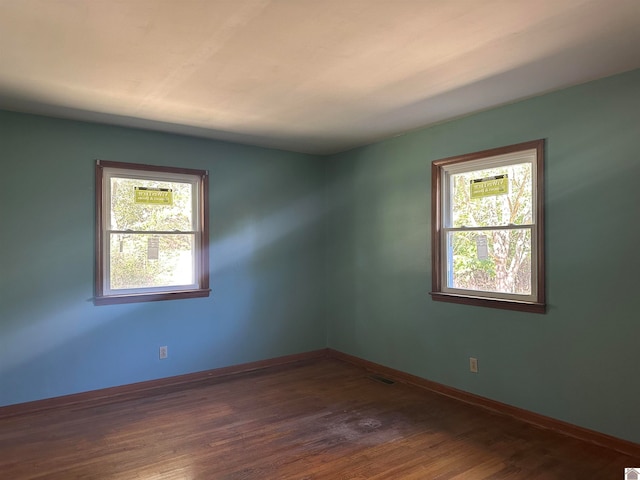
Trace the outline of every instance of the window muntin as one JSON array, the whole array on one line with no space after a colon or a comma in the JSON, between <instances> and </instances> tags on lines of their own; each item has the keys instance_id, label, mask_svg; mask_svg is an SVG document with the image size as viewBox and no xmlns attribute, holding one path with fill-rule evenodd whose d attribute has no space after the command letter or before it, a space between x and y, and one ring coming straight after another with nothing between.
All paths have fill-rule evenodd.
<instances>
[{"instance_id":1,"label":"window muntin","mask_svg":"<svg viewBox=\"0 0 640 480\"><path fill-rule=\"evenodd\" d=\"M432 162L433 231L433 299L438 300L544 312L544 280L542 179L543 141L537 141ZM477 183L475 190L471 183Z\"/></svg>"},{"instance_id":2,"label":"window muntin","mask_svg":"<svg viewBox=\"0 0 640 480\"><path fill-rule=\"evenodd\" d=\"M97 229L96 304L157 300L208 295L207 214L207 171L98 161L97 169Z\"/></svg>"}]
</instances>

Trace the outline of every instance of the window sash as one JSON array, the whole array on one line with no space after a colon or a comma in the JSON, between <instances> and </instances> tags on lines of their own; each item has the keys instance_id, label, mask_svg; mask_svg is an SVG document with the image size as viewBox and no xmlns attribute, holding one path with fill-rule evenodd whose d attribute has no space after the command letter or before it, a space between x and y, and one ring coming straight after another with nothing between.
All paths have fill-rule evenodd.
<instances>
[{"instance_id":1,"label":"window sash","mask_svg":"<svg viewBox=\"0 0 640 480\"><path fill-rule=\"evenodd\" d=\"M106 295L119 295L126 294L147 293L170 292L184 290L193 290L198 288L198 280L200 277L197 258L198 252L198 237L197 232L188 233L182 232L170 232L162 234L155 232L144 231L138 232L126 231L122 232L112 231L105 235L105 249L104 282ZM112 259L111 246L112 235L120 235L118 234L133 235L155 235L160 236L187 235L191 235L191 269L193 282L189 283L182 283L153 286L143 287L117 288L112 288L111 275L111 263Z\"/></svg>"},{"instance_id":2,"label":"window sash","mask_svg":"<svg viewBox=\"0 0 640 480\"><path fill-rule=\"evenodd\" d=\"M473 227L442 228L442 234L441 243L444 247L444 254L441 259L441 265L443 284L442 282L441 290L446 293L465 295L470 295L489 298L497 298L507 300L513 299L519 301L532 302L536 300L537 296L537 263L537 229L535 225L510 225L506 226L484 227L471 228ZM449 233L454 232L481 232L494 231L496 230L524 230L530 232L531 250L531 266L530 279L531 292L529 295L506 292L501 292L493 290L469 289L450 286L453 273L453 246L449 240Z\"/></svg>"},{"instance_id":3,"label":"window sash","mask_svg":"<svg viewBox=\"0 0 640 480\"><path fill-rule=\"evenodd\" d=\"M531 213L533 225L537 222L537 172L536 149L530 149L524 151L501 155L462 163L443 166L441 170L442 180L441 178L443 214L442 217L443 222L442 226L446 228L452 228L453 222L453 176L459 174L467 173L482 170L486 170L518 164L528 163L531 165L532 199L532 211Z\"/></svg>"},{"instance_id":4,"label":"window sash","mask_svg":"<svg viewBox=\"0 0 640 480\"><path fill-rule=\"evenodd\" d=\"M103 231L111 230L111 207L112 201L111 178L119 178L129 180L154 181L159 181L175 183L186 183L191 185L192 189L191 199L192 203L191 208L191 224L192 230L197 232L201 230L200 221L198 214L200 207L199 203L200 193L199 188L200 182L200 178L191 174L175 174L160 171L152 173L146 173L135 170L129 170L122 168L105 167L103 175L103 188L105 193L103 207Z\"/></svg>"}]
</instances>

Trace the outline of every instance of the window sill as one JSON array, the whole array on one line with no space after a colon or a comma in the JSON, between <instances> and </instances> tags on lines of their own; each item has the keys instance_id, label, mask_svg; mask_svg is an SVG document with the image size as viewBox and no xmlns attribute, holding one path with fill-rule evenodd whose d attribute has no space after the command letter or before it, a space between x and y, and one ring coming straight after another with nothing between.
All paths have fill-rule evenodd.
<instances>
[{"instance_id":1,"label":"window sill","mask_svg":"<svg viewBox=\"0 0 640 480\"><path fill-rule=\"evenodd\" d=\"M98 296L94 297L94 304L98 306L103 305L135 303L180 299L208 297L211 291L210 289L201 289L199 290L194 290L170 292L131 294L118 295Z\"/></svg>"},{"instance_id":2,"label":"window sill","mask_svg":"<svg viewBox=\"0 0 640 480\"><path fill-rule=\"evenodd\" d=\"M533 313L546 313L546 304L544 303L516 301L510 300L482 297L471 296L447 293L439 292L429 292L433 300L444 302L478 306L503 309Z\"/></svg>"}]
</instances>

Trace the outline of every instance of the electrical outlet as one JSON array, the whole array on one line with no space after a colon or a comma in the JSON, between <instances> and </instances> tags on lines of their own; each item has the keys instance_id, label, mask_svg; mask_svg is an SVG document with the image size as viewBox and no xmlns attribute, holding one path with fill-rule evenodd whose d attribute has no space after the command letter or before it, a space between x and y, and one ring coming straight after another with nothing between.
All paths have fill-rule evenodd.
<instances>
[{"instance_id":1,"label":"electrical outlet","mask_svg":"<svg viewBox=\"0 0 640 480\"><path fill-rule=\"evenodd\" d=\"M470 372L474 373L478 373L478 362L477 358L473 357L470 357L469 360L469 366Z\"/></svg>"},{"instance_id":2,"label":"electrical outlet","mask_svg":"<svg viewBox=\"0 0 640 480\"><path fill-rule=\"evenodd\" d=\"M166 359L168 356L168 347L166 346L160 346L159 351L159 358L162 359Z\"/></svg>"}]
</instances>

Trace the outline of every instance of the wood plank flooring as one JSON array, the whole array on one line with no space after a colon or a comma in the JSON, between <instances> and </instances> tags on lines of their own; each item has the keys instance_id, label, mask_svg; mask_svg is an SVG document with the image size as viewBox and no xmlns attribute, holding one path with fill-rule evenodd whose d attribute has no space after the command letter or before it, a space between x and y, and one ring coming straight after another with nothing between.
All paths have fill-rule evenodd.
<instances>
[{"instance_id":1,"label":"wood plank flooring","mask_svg":"<svg viewBox=\"0 0 640 480\"><path fill-rule=\"evenodd\" d=\"M155 391L147 397L73 406L0 420L0 479L34 479L187 480L198 479L313 479L540 480L609 480L624 479L624 467L640 466L640 460L554 433L402 383L387 384L372 378L365 370L333 359L323 359Z\"/></svg>"}]
</instances>

